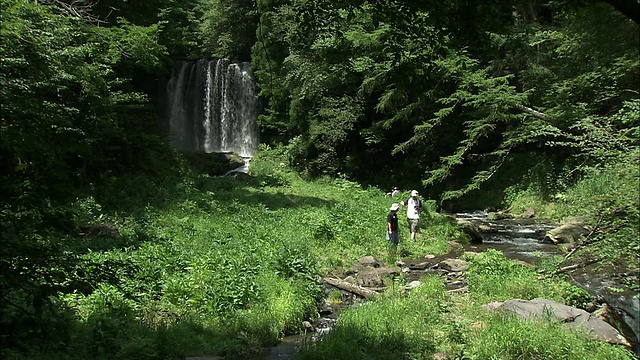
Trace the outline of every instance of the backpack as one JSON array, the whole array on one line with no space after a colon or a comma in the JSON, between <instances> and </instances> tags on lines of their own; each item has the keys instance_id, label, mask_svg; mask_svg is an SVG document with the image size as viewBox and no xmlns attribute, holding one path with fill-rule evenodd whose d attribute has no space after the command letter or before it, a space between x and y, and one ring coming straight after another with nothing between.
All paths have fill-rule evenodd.
<instances>
[{"instance_id":1,"label":"backpack","mask_svg":"<svg viewBox=\"0 0 640 360\"><path fill-rule=\"evenodd\" d=\"M416 198L416 206L421 209L422 207L422 201L418 198ZM408 205L409 200L412 198L410 196L404 203Z\"/></svg>"}]
</instances>

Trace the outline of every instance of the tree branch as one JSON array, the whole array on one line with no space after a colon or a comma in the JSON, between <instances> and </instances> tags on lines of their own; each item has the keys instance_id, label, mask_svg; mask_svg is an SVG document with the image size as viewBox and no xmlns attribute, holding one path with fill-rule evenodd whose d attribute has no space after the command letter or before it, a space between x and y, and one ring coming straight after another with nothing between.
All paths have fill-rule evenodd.
<instances>
[{"instance_id":1,"label":"tree branch","mask_svg":"<svg viewBox=\"0 0 640 360\"><path fill-rule=\"evenodd\" d=\"M58 0L41 0L42 5L47 5L54 6L66 12L69 16L81 19L84 21L91 23L102 23L105 22L96 17L91 14L92 9L95 4L95 0L72 0L68 1Z\"/></svg>"},{"instance_id":2,"label":"tree branch","mask_svg":"<svg viewBox=\"0 0 640 360\"><path fill-rule=\"evenodd\" d=\"M353 284L347 282L339 279L333 278L324 278L323 281L328 284L332 285L339 288L361 296L365 298L371 298L379 296L379 293L375 291Z\"/></svg>"},{"instance_id":3,"label":"tree branch","mask_svg":"<svg viewBox=\"0 0 640 360\"><path fill-rule=\"evenodd\" d=\"M549 117L547 115L541 112L529 107L519 104L515 106L517 109L527 113L534 116L535 117L544 120L545 120Z\"/></svg>"},{"instance_id":4,"label":"tree branch","mask_svg":"<svg viewBox=\"0 0 640 360\"><path fill-rule=\"evenodd\" d=\"M588 266L589 265L600 261L602 259L596 258L591 260L590 260L583 263L574 264L566 266L562 268L556 270L549 274L543 277L547 278L556 275L579 268Z\"/></svg>"}]
</instances>

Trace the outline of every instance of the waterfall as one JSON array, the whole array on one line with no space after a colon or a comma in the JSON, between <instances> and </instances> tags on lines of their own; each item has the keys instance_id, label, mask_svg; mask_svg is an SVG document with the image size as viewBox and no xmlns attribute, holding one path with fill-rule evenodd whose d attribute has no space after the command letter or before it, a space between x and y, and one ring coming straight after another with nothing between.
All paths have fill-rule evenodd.
<instances>
[{"instance_id":1,"label":"waterfall","mask_svg":"<svg viewBox=\"0 0 640 360\"><path fill-rule=\"evenodd\" d=\"M258 105L254 87L254 78L248 62L234 63L227 59L207 60L202 59L197 61L176 61L166 88L166 100L164 113L169 125L172 146L181 150L195 152L234 152L244 157L251 157L257 148L259 135L257 125Z\"/></svg>"}]
</instances>

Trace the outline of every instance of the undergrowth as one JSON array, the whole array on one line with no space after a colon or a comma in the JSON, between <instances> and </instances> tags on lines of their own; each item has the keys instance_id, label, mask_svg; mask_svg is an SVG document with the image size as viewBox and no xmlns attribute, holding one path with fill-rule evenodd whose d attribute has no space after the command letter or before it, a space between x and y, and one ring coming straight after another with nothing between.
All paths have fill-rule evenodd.
<instances>
[{"instance_id":1,"label":"undergrowth","mask_svg":"<svg viewBox=\"0 0 640 360\"><path fill-rule=\"evenodd\" d=\"M310 344L297 358L306 360L325 359L568 359L623 359L630 360L635 358L628 350L591 338L584 332L566 330L563 323L544 318L525 320L486 310L482 306L495 301L503 301L514 298L527 299L542 297L562 302L571 297L571 286L559 279L538 280L536 271L506 258L498 250L489 250L477 256L466 257L470 264L468 272L469 291L465 293L450 293L445 290L441 278L431 275L421 278L421 285L406 294L401 287L386 292L381 298L343 311L335 328L322 341Z\"/></svg>"},{"instance_id":2,"label":"undergrowth","mask_svg":"<svg viewBox=\"0 0 640 360\"><path fill-rule=\"evenodd\" d=\"M106 359L182 359L188 356L250 357L258 349L276 344L282 336L304 332L302 322L318 318L317 304L324 296L319 278L339 268L349 268L362 256L372 255L390 264L404 256L420 257L449 252L451 241L466 241L465 236L432 206L424 213L423 227L416 241L411 243L406 225L401 228L400 250L395 254L386 254L385 221L391 203L399 201L374 188L366 188L342 178L307 180L290 170L282 150L263 147L251 163L250 178L216 177L195 172L175 172L159 179L121 178L91 196L78 198L73 205L75 228L85 231L65 234L61 243L66 265L55 270L69 283L37 308L35 299L17 300L24 294L17 290L6 297L20 302L25 310L41 317L34 338L51 340L36 342L16 335L13 346L2 349L3 357L17 359L62 359L81 358ZM407 294L402 294L402 277L378 299L344 310L337 325L323 341L312 344L297 356L303 359L359 359L380 358L430 359L438 354L467 359L548 358L579 359L582 354L612 354L621 359L631 359L624 351L576 334L566 334L553 324L533 325L492 318L479 309L483 303L515 297L529 298L543 296L566 302L577 293L560 281L537 281L535 271L515 265L498 254L489 252L486 256L470 259L469 295L452 296L446 292L439 277L422 278L423 285ZM25 326L34 317L22 316L16 311L3 314L4 325ZM554 343L570 343L572 351L563 353ZM92 233L96 226L105 232Z\"/></svg>"}]
</instances>

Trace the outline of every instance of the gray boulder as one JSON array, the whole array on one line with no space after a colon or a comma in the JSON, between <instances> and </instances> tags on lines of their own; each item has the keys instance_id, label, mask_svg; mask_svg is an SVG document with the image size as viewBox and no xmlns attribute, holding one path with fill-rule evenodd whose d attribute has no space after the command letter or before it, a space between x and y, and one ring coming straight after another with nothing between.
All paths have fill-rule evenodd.
<instances>
[{"instance_id":1,"label":"gray boulder","mask_svg":"<svg viewBox=\"0 0 640 360\"><path fill-rule=\"evenodd\" d=\"M575 308L550 300L542 298L538 298L531 300L514 299L503 302L493 302L483 306L484 309L490 311L499 311L506 314L513 314L519 318L528 319L549 319L564 323L566 327L585 331L591 338L606 341L610 343L619 345L630 346L630 344L620 332L614 327L601 318L581 309Z\"/></svg>"},{"instance_id":2,"label":"gray boulder","mask_svg":"<svg viewBox=\"0 0 640 360\"><path fill-rule=\"evenodd\" d=\"M361 258L358 260L359 264L366 266L379 267L381 266L381 264L379 260L378 260L374 257L370 255L369 256L365 256Z\"/></svg>"},{"instance_id":3,"label":"gray boulder","mask_svg":"<svg viewBox=\"0 0 640 360\"><path fill-rule=\"evenodd\" d=\"M574 244L587 235L590 231L582 225L575 223L568 223L562 225L547 232L545 236L545 241L551 242L555 244Z\"/></svg>"},{"instance_id":4,"label":"gray boulder","mask_svg":"<svg viewBox=\"0 0 640 360\"><path fill-rule=\"evenodd\" d=\"M460 230L464 233L469 236L471 243L475 244L479 244L483 243L483 237L477 227L472 222L465 219L457 219L457 224Z\"/></svg>"},{"instance_id":5,"label":"gray boulder","mask_svg":"<svg viewBox=\"0 0 640 360\"><path fill-rule=\"evenodd\" d=\"M452 272L462 272L467 270L469 265L468 262L460 259L451 258L453 259L446 259L439 263L439 267L442 269Z\"/></svg>"},{"instance_id":6,"label":"gray boulder","mask_svg":"<svg viewBox=\"0 0 640 360\"><path fill-rule=\"evenodd\" d=\"M534 208L528 208L524 210L524 211L520 216L521 218L526 219L530 219L535 217L536 212Z\"/></svg>"}]
</instances>

